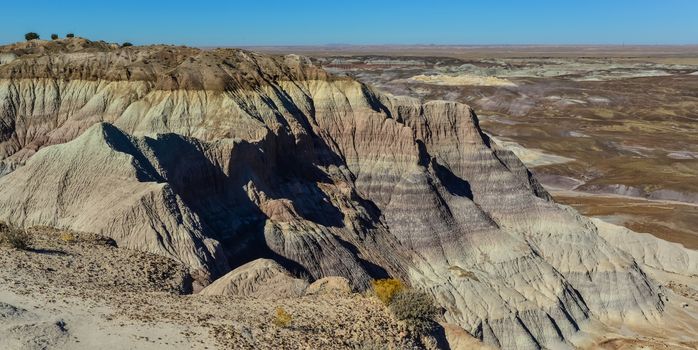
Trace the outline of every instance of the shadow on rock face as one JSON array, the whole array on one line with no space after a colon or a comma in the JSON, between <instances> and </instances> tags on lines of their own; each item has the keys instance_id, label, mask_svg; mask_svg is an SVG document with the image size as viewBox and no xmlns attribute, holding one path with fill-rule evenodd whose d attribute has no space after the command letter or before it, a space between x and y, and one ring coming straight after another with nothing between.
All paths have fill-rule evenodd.
<instances>
[{"instance_id":1,"label":"shadow on rock face","mask_svg":"<svg viewBox=\"0 0 698 350\"><path fill-rule=\"evenodd\" d=\"M272 219L264 207L286 202L288 207L280 206L282 222L300 226L301 241L318 240L304 243L312 247L330 244L342 250L337 256L345 256L336 263L348 265L337 270L353 270L355 263L379 277L388 273L377 265L358 258L360 254L354 245L327 230L345 228L344 215L321 188L322 184L333 185L333 180L317 163L326 165L340 164L338 156L334 154L318 139L305 146L295 146L288 135L282 136L270 135L257 142L237 141L208 143L175 134L167 134L142 138L131 137L110 125L107 129L109 143L115 150L132 155L139 181L165 183L197 218L203 238L192 237L198 246L205 246L205 238L217 239L226 261L222 263L213 257L208 258L211 275L214 279L239 266L259 258L273 259L295 275L321 277L320 266L298 260L293 255L298 247L270 242L264 228ZM304 222L311 223L326 232L319 236L308 235L312 227L304 228ZM285 234L297 234L292 229ZM311 150L321 149L318 155ZM327 238L336 242L328 244ZM175 220L183 220L175 215ZM366 211L372 213L370 206Z\"/></svg>"},{"instance_id":2,"label":"shadow on rock face","mask_svg":"<svg viewBox=\"0 0 698 350\"><path fill-rule=\"evenodd\" d=\"M462 179L454 174L447 168L441 165L434 159L431 164L437 177L447 190L452 194L457 196L466 197L473 201L473 195L470 184L465 180Z\"/></svg>"}]
</instances>

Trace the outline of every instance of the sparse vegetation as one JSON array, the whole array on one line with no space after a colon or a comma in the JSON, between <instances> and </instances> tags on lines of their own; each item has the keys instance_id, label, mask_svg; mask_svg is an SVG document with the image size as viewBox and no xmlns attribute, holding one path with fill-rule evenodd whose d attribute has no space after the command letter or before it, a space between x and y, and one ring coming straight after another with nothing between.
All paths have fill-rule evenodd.
<instances>
[{"instance_id":1,"label":"sparse vegetation","mask_svg":"<svg viewBox=\"0 0 698 350\"><path fill-rule=\"evenodd\" d=\"M61 231L60 238L63 242L69 243L72 243L76 241L76 237L73 233L66 231L62 232Z\"/></svg>"},{"instance_id":2,"label":"sparse vegetation","mask_svg":"<svg viewBox=\"0 0 698 350\"><path fill-rule=\"evenodd\" d=\"M427 334L433 330L436 324L434 318L438 316L439 310L435 305L430 296L423 292L408 288L399 280L395 279L379 279L372 282L374 295L385 305L386 305L395 318L404 322L410 332L420 335Z\"/></svg>"},{"instance_id":3,"label":"sparse vegetation","mask_svg":"<svg viewBox=\"0 0 698 350\"><path fill-rule=\"evenodd\" d=\"M400 280L396 279L380 279L372 281L373 290L377 298L381 300L386 306L389 305L396 294L404 289L404 284Z\"/></svg>"},{"instance_id":4,"label":"sparse vegetation","mask_svg":"<svg viewBox=\"0 0 698 350\"><path fill-rule=\"evenodd\" d=\"M34 32L30 32L25 34L25 39L28 41L33 40L40 39L40 35Z\"/></svg>"},{"instance_id":5,"label":"sparse vegetation","mask_svg":"<svg viewBox=\"0 0 698 350\"><path fill-rule=\"evenodd\" d=\"M72 33L69 33L65 35L67 36L65 37L69 38L73 38L76 36Z\"/></svg>"},{"instance_id":6,"label":"sparse vegetation","mask_svg":"<svg viewBox=\"0 0 698 350\"><path fill-rule=\"evenodd\" d=\"M56 34L51 34L51 38L52 40L56 40L60 37Z\"/></svg>"},{"instance_id":7,"label":"sparse vegetation","mask_svg":"<svg viewBox=\"0 0 698 350\"><path fill-rule=\"evenodd\" d=\"M416 334L426 334L433 330L435 326L434 318L438 315L439 310L434 304L430 296L423 292L412 289L406 289L397 293L393 298L389 306L390 311L397 319L405 322L410 330Z\"/></svg>"},{"instance_id":8,"label":"sparse vegetation","mask_svg":"<svg viewBox=\"0 0 698 350\"><path fill-rule=\"evenodd\" d=\"M286 310L281 307L277 307L279 308L276 308L274 317L273 321L272 321L275 326L285 328L290 326L292 322L292 317Z\"/></svg>"},{"instance_id":9,"label":"sparse vegetation","mask_svg":"<svg viewBox=\"0 0 698 350\"><path fill-rule=\"evenodd\" d=\"M14 228L3 223L0 223L0 243L5 244L13 248L21 250L26 250L30 248L31 242L31 237L26 231L22 229Z\"/></svg>"},{"instance_id":10,"label":"sparse vegetation","mask_svg":"<svg viewBox=\"0 0 698 350\"><path fill-rule=\"evenodd\" d=\"M124 47L128 47L133 46L133 44L129 42L125 42L120 46Z\"/></svg>"}]
</instances>

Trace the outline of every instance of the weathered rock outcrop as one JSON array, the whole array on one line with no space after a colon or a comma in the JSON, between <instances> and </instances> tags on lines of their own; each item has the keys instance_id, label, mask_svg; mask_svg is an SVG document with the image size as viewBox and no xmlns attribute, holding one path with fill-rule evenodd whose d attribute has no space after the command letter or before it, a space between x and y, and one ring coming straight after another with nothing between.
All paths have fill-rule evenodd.
<instances>
[{"instance_id":1,"label":"weathered rock outcrop","mask_svg":"<svg viewBox=\"0 0 698 350\"><path fill-rule=\"evenodd\" d=\"M599 234L596 224L572 210L555 204L513 153L497 147L480 129L474 112L465 105L443 101L422 103L414 99L384 95L353 79L333 77L298 56L272 57L239 50L202 50L161 46L119 49L87 43L45 51L10 48L1 49L16 56L0 66L0 155L5 175L0 178L0 218L16 225L49 225L99 233L114 238L118 244L172 257L193 267L203 283L257 258L271 259L292 273L316 279L328 276L343 276L357 289L366 288L372 278L395 276L431 293L446 310L445 319L491 345L506 348L572 347L572 337L588 319L657 319L664 309L657 286L630 254L613 246ZM265 276L266 272L244 266L208 288L246 279L239 274Z\"/></svg>"}]
</instances>

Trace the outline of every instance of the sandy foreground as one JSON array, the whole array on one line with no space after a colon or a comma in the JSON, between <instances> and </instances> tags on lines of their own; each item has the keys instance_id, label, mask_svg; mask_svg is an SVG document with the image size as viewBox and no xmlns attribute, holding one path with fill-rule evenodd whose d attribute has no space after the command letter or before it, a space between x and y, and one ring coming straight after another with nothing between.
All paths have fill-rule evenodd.
<instances>
[{"instance_id":1,"label":"sandy foreground","mask_svg":"<svg viewBox=\"0 0 698 350\"><path fill-rule=\"evenodd\" d=\"M113 247L109 241L90 235L63 236L58 230L34 229L32 251L20 251L0 246L0 349L200 349L259 348L410 348L416 347L378 301L360 294L310 296L274 300L264 299L183 295L186 278L183 267L163 257ZM291 326L282 328L272 324L276 307L281 307L294 317Z\"/></svg>"}]
</instances>

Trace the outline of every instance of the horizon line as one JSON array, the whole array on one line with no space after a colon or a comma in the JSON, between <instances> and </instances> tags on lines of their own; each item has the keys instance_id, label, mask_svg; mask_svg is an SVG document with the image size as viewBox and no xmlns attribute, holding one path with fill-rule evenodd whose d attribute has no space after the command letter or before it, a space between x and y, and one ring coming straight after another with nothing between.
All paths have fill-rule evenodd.
<instances>
[{"instance_id":1,"label":"horizon line","mask_svg":"<svg viewBox=\"0 0 698 350\"><path fill-rule=\"evenodd\" d=\"M379 43L334 43L304 44L300 43L284 44L279 43L271 44L199 44L166 43L164 42L154 43L140 43L136 40L135 46L163 45L180 46L187 46L195 48L276 48L288 47L290 48L319 47L335 48L350 47L400 47L433 48L473 48L486 47L490 48L505 47L548 47L552 48L557 47L619 47L698 47L698 42L694 43L628 43L624 42L618 43ZM81 38L95 42L103 41L109 43L120 44L120 41L111 42L103 40L81 37ZM25 40L19 40L10 42L0 43L0 46L10 45L25 42ZM41 38L42 41L52 41L50 38L46 39ZM123 42L134 42L125 39ZM62 37L57 40L66 39Z\"/></svg>"},{"instance_id":2,"label":"horizon line","mask_svg":"<svg viewBox=\"0 0 698 350\"><path fill-rule=\"evenodd\" d=\"M424 44L420 43L410 44L394 44L390 43L384 44L295 44L256 44L234 45L198 45L194 47L403 47L407 46L412 47L513 47L529 47L533 46L540 47L597 47L620 46L698 46L698 43L640 43L572 43L563 44L549 43L523 43L509 44Z\"/></svg>"}]
</instances>

